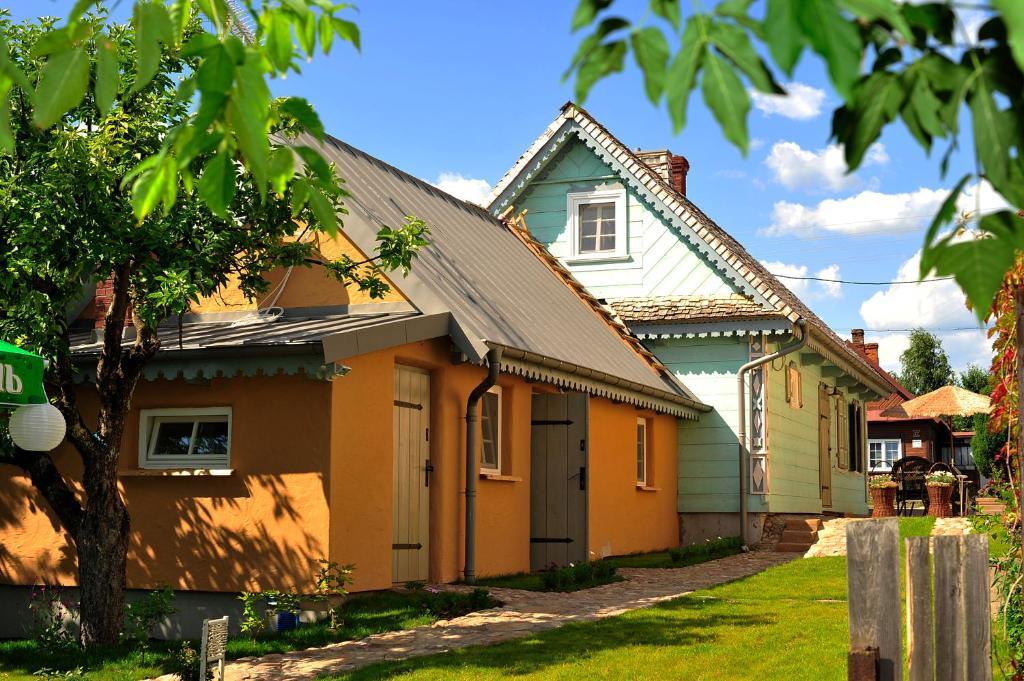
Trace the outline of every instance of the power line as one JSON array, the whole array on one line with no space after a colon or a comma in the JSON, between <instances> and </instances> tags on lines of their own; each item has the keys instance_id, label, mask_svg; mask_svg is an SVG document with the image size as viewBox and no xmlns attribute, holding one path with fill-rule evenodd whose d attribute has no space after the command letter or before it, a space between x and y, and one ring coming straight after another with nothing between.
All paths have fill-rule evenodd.
<instances>
[{"instance_id":1,"label":"power line","mask_svg":"<svg viewBox=\"0 0 1024 681\"><path fill-rule=\"evenodd\" d=\"M855 329L860 329L868 333L912 332L921 329L935 333L940 333L962 331L986 331L988 327L982 326L954 327L942 328L917 327L913 328L885 328L879 329L875 328L855 327L838 327L830 325L833 330L851 331Z\"/></svg>"},{"instance_id":2,"label":"power line","mask_svg":"<svg viewBox=\"0 0 1024 681\"><path fill-rule=\"evenodd\" d=\"M915 280L879 281L855 281L817 277L797 276L778 274L774 274L774 277L786 279L808 281L815 281L829 283L836 283L854 285L866 285L877 286L907 284L915 284L945 281L955 279L951 276L934 278L919 281Z\"/></svg>"}]
</instances>

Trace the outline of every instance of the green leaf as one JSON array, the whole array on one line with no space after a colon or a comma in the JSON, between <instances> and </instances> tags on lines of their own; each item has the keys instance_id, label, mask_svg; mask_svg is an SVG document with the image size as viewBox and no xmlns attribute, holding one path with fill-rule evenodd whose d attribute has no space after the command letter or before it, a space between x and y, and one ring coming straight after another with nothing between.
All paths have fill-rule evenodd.
<instances>
[{"instance_id":1,"label":"green leaf","mask_svg":"<svg viewBox=\"0 0 1024 681\"><path fill-rule=\"evenodd\" d=\"M914 36L913 44L922 49L926 46L931 36L941 44L948 44L952 42L956 17L951 5L944 3L933 2L928 4L905 3L899 8L902 14L910 25Z\"/></svg>"},{"instance_id":2,"label":"green leaf","mask_svg":"<svg viewBox=\"0 0 1024 681\"><path fill-rule=\"evenodd\" d=\"M13 84L13 79L4 73L0 73L0 149L10 152L15 151L15 142L10 124L11 111L9 94Z\"/></svg>"},{"instance_id":3,"label":"green leaf","mask_svg":"<svg viewBox=\"0 0 1024 681\"><path fill-rule=\"evenodd\" d=\"M791 76L804 47L804 38L797 15L798 4L789 0L767 0L767 6L764 24L764 30L768 46L774 60L787 75Z\"/></svg>"},{"instance_id":4,"label":"green leaf","mask_svg":"<svg viewBox=\"0 0 1024 681\"><path fill-rule=\"evenodd\" d=\"M795 10L801 31L815 52L822 56L826 62L830 78L838 93L847 101L851 101L853 89L859 75L861 52L861 44L859 32L856 25L842 16L834 0L802 0Z\"/></svg>"},{"instance_id":5,"label":"green leaf","mask_svg":"<svg viewBox=\"0 0 1024 681\"><path fill-rule=\"evenodd\" d=\"M895 3L891 0L841 0L842 4L853 14L857 17L871 21L879 19L887 23L901 34L908 40L913 41L914 36L909 25L904 17L900 12L899 4Z\"/></svg>"},{"instance_id":6,"label":"green leaf","mask_svg":"<svg viewBox=\"0 0 1024 681\"><path fill-rule=\"evenodd\" d=\"M82 46L53 54L46 61L35 96L34 123L41 128L46 128L57 122L64 114L78 105L82 100L89 84L89 56Z\"/></svg>"},{"instance_id":7,"label":"green leaf","mask_svg":"<svg viewBox=\"0 0 1024 681\"><path fill-rule=\"evenodd\" d=\"M1015 61L1019 69L1024 71L1024 4L1019 0L992 0L991 4L1001 14L1007 29L1008 36L1007 40Z\"/></svg>"},{"instance_id":8,"label":"green leaf","mask_svg":"<svg viewBox=\"0 0 1024 681\"><path fill-rule=\"evenodd\" d=\"M297 120L302 127L308 132L316 137L319 141L323 141L325 134L325 129L317 113L306 99L298 97L290 97L283 100L280 104L281 111Z\"/></svg>"},{"instance_id":9,"label":"green leaf","mask_svg":"<svg viewBox=\"0 0 1024 681\"><path fill-rule=\"evenodd\" d=\"M312 170L322 184L327 185L333 184L335 179L332 171L329 165L320 153L311 147L304 145L293 147L308 168Z\"/></svg>"},{"instance_id":10,"label":"green leaf","mask_svg":"<svg viewBox=\"0 0 1024 681\"><path fill-rule=\"evenodd\" d=\"M291 217L296 218L308 202L310 187L308 180L300 177L293 182L291 188Z\"/></svg>"},{"instance_id":11,"label":"green leaf","mask_svg":"<svg viewBox=\"0 0 1024 681\"><path fill-rule=\"evenodd\" d=\"M623 70L625 56L627 49L625 41L614 41L609 43L603 43L590 52L578 69L575 87L576 100L580 103L584 103L590 90L597 81L606 76Z\"/></svg>"},{"instance_id":12,"label":"green leaf","mask_svg":"<svg viewBox=\"0 0 1024 681\"><path fill-rule=\"evenodd\" d=\"M168 188L168 184L176 184L176 165L173 159L166 157L154 157L154 163L145 171L139 175L132 188L131 201L134 214L140 223L154 210L159 203L176 192L176 188ZM171 205L165 204L165 212L169 209Z\"/></svg>"},{"instance_id":13,"label":"green leaf","mask_svg":"<svg viewBox=\"0 0 1024 681\"><path fill-rule=\"evenodd\" d=\"M325 55L329 54L331 48L333 43L334 33L333 25L330 16L326 14L322 14L318 21L319 38L321 43L321 49Z\"/></svg>"},{"instance_id":14,"label":"green leaf","mask_svg":"<svg viewBox=\"0 0 1024 681\"><path fill-rule=\"evenodd\" d=\"M748 16L750 6L753 4L753 0L723 0L715 9L715 13L722 16L727 16L736 19L742 19Z\"/></svg>"},{"instance_id":15,"label":"green leaf","mask_svg":"<svg viewBox=\"0 0 1024 681\"><path fill-rule=\"evenodd\" d=\"M259 55L253 52L236 72L236 81L226 108L227 121L234 133L246 167L252 174L261 191L265 188L269 173L268 162L270 150L268 136L270 93L265 81Z\"/></svg>"},{"instance_id":16,"label":"green leaf","mask_svg":"<svg viewBox=\"0 0 1024 681\"><path fill-rule=\"evenodd\" d=\"M174 0L171 6L169 14L171 21L173 36L173 41L175 45L180 45L184 38L186 28L192 12L193 4L193 0Z\"/></svg>"},{"instance_id":17,"label":"green leaf","mask_svg":"<svg viewBox=\"0 0 1024 681\"><path fill-rule=\"evenodd\" d=\"M702 80L702 92L706 103L721 127L727 139L739 148L745 156L748 149L747 117L750 107L749 97L742 83L732 67L723 59L708 52Z\"/></svg>"},{"instance_id":18,"label":"green leaf","mask_svg":"<svg viewBox=\"0 0 1024 681\"><path fill-rule=\"evenodd\" d=\"M321 229L331 236L337 235L337 215L333 206L328 198L323 194L319 188L310 186L308 199L310 207Z\"/></svg>"},{"instance_id":19,"label":"green leaf","mask_svg":"<svg viewBox=\"0 0 1024 681\"><path fill-rule=\"evenodd\" d=\"M119 85L119 62L116 44L105 36L97 41L96 52L95 95L97 107L101 115L105 115L110 109L116 96Z\"/></svg>"},{"instance_id":20,"label":"green leaf","mask_svg":"<svg viewBox=\"0 0 1024 681\"><path fill-rule=\"evenodd\" d=\"M228 208L231 204L236 192L236 173L235 166L230 154L221 151L206 164L198 184L198 192L200 197L215 215L222 217L226 216Z\"/></svg>"},{"instance_id":21,"label":"green leaf","mask_svg":"<svg viewBox=\"0 0 1024 681\"><path fill-rule=\"evenodd\" d=\"M956 242L950 241L937 245L935 249L935 272L940 276L953 275L970 302L979 320L987 317L996 293L1002 284L1007 271L1014 265L1017 251L1021 248L1018 224L1021 220L1008 210L982 217L981 226L986 234L976 238Z\"/></svg>"},{"instance_id":22,"label":"green leaf","mask_svg":"<svg viewBox=\"0 0 1024 681\"><path fill-rule=\"evenodd\" d=\"M571 30L574 32L587 25L593 22L600 11L606 8L611 4L612 0L580 0L578 4L572 19Z\"/></svg>"},{"instance_id":23,"label":"green leaf","mask_svg":"<svg viewBox=\"0 0 1024 681\"><path fill-rule=\"evenodd\" d=\"M708 17L701 15L694 15L688 21L681 40L681 47L670 65L667 77L666 89L667 107L673 123L673 129L677 133L684 128L686 122L688 99L696 84L696 75L702 64L707 47L707 29Z\"/></svg>"},{"instance_id":24,"label":"green leaf","mask_svg":"<svg viewBox=\"0 0 1024 681\"><path fill-rule=\"evenodd\" d=\"M681 23L681 16L679 4L679 0L650 0L649 7L654 14L669 22L674 29L678 31Z\"/></svg>"},{"instance_id":25,"label":"green leaf","mask_svg":"<svg viewBox=\"0 0 1024 681\"><path fill-rule=\"evenodd\" d=\"M957 202L966 184L971 179L971 174L965 174L958 182L943 202L930 224L925 236L924 243L926 248L932 245L942 227L950 223L954 216ZM926 267L922 258L921 269L921 277L925 276L931 271L932 267Z\"/></svg>"},{"instance_id":26,"label":"green leaf","mask_svg":"<svg viewBox=\"0 0 1024 681\"><path fill-rule=\"evenodd\" d=\"M971 110L976 152L982 163L985 174L997 191L1010 198L1016 193L1011 186L1010 155L1016 136L1012 127L1013 119L1002 116L995 99L996 85L992 71L993 65L987 62L982 70L978 71L969 98L969 104Z\"/></svg>"},{"instance_id":27,"label":"green leaf","mask_svg":"<svg viewBox=\"0 0 1024 681\"><path fill-rule=\"evenodd\" d=\"M754 49L746 33L740 28L734 25L721 22L711 22L709 36L711 43L723 54L727 57L749 78L752 85L760 91L771 94L786 94L776 82L760 57Z\"/></svg>"},{"instance_id":28,"label":"green leaf","mask_svg":"<svg viewBox=\"0 0 1024 681\"><path fill-rule=\"evenodd\" d=\"M332 17L332 23L334 30L338 37L350 43L355 47L357 51L361 51L361 36L359 28L355 23L335 17Z\"/></svg>"},{"instance_id":29,"label":"green leaf","mask_svg":"<svg viewBox=\"0 0 1024 681\"><path fill-rule=\"evenodd\" d=\"M656 105L660 99L664 89L667 66L669 55L669 46L661 30L653 27L648 27L633 33L631 37L633 52L638 65L643 73L646 93L651 102Z\"/></svg>"},{"instance_id":30,"label":"green leaf","mask_svg":"<svg viewBox=\"0 0 1024 681\"><path fill-rule=\"evenodd\" d=\"M136 31L136 48L137 56L136 75L131 92L137 92L151 81L158 71L161 57L161 44L172 44L173 31L170 18L165 5L152 2L140 2L135 5L133 20Z\"/></svg>"},{"instance_id":31,"label":"green leaf","mask_svg":"<svg viewBox=\"0 0 1024 681\"><path fill-rule=\"evenodd\" d=\"M858 84L853 96L854 101L850 111L852 115L847 119L848 127L837 128L834 124L835 136L843 143L846 161L851 171L860 166L869 147L879 138L882 128L894 119L900 108L906 95L897 76L885 71L874 73Z\"/></svg>"},{"instance_id":32,"label":"green leaf","mask_svg":"<svg viewBox=\"0 0 1024 681\"><path fill-rule=\"evenodd\" d=\"M285 72L291 63L293 54L293 45L290 19L281 11L267 10L261 15L260 22L265 41L266 54L278 72Z\"/></svg>"},{"instance_id":33,"label":"green leaf","mask_svg":"<svg viewBox=\"0 0 1024 681\"><path fill-rule=\"evenodd\" d=\"M296 23L296 33L301 47L308 58L312 58L315 53L317 34L317 20L316 16L312 11L308 11L301 21L301 27Z\"/></svg>"},{"instance_id":34,"label":"green leaf","mask_svg":"<svg viewBox=\"0 0 1024 681\"><path fill-rule=\"evenodd\" d=\"M270 161L270 167L271 183L275 191L278 195L283 197L287 189L288 184L294 176L295 169L294 158L294 154L291 148L283 146L274 149L271 154Z\"/></svg>"},{"instance_id":35,"label":"green leaf","mask_svg":"<svg viewBox=\"0 0 1024 681\"><path fill-rule=\"evenodd\" d=\"M236 65L224 45L218 45L207 51L197 70L197 87L204 93L214 93L223 94L229 92L234 82Z\"/></svg>"}]
</instances>

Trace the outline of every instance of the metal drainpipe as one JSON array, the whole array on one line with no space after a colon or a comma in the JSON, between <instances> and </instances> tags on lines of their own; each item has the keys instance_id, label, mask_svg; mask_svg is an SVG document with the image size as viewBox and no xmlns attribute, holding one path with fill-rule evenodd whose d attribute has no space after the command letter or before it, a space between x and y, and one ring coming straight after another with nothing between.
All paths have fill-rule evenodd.
<instances>
[{"instance_id":1,"label":"metal drainpipe","mask_svg":"<svg viewBox=\"0 0 1024 681\"><path fill-rule=\"evenodd\" d=\"M739 477L740 511L740 535L743 543L747 545L747 527L748 505L746 489L746 461L747 457L746 434L746 417L745 374L751 370L799 350L807 344L808 336L805 319L801 317L793 325L800 328L800 340L795 344L744 364L737 373L738 395Z\"/></svg>"},{"instance_id":2,"label":"metal drainpipe","mask_svg":"<svg viewBox=\"0 0 1024 681\"><path fill-rule=\"evenodd\" d=\"M471 392L467 400L466 417L466 462L465 553L464 580L467 584L475 584L475 509L477 478L476 461L478 430L479 401L486 392L496 384L500 368L501 348L491 348L486 355L488 366L487 376Z\"/></svg>"}]
</instances>

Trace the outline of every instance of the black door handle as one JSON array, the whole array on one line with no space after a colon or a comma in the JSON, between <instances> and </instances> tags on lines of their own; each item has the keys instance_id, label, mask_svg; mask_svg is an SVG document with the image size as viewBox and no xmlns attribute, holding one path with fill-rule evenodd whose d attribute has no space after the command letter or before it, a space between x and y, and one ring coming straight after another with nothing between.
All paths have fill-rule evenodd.
<instances>
[{"instance_id":1,"label":"black door handle","mask_svg":"<svg viewBox=\"0 0 1024 681\"><path fill-rule=\"evenodd\" d=\"M579 470L579 490L584 491L586 490L586 466L581 466Z\"/></svg>"},{"instance_id":2,"label":"black door handle","mask_svg":"<svg viewBox=\"0 0 1024 681\"><path fill-rule=\"evenodd\" d=\"M429 488L431 473L435 470L433 465L430 461L426 461L424 469L425 473L425 481L424 486Z\"/></svg>"}]
</instances>

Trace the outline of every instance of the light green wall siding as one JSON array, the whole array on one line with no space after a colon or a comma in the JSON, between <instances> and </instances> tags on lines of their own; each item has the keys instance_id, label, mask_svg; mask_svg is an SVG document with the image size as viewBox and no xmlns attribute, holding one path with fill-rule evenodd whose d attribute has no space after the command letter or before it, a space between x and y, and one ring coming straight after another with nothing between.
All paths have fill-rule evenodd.
<instances>
[{"instance_id":1,"label":"light green wall siding","mask_svg":"<svg viewBox=\"0 0 1024 681\"><path fill-rule=\"evenodd\" d=\"M822 381L831 386L836 385L833 378L822 378L820 365L802 365L797 352L791 357L777 361L769 373L768 388L769 511L775 513L817 513L822 511L820 496L818 438L818 386ZM832 506L824 510L833 512L863 514L867 512L863 474L849 472L838 467L836 420L833 416L830 438L832 443L831 474ZM785 367L792 359L800 369L804 405L799 409L790 406L785 399ZM859 401L841 388L848 402Z\"/></svg>"},{"instance_id":2,"label":"light green wall siding","mask_svg":"<svg viewBox=\"0 0 1024 681\"><path fill-rule=\"evenodd\" d=\"M567 144L516 202L516 210L527 209L526 222L531 232L557 257L568 260L574 274L589 290L601 298L655 295L727 295L735 290L703 257L683 240L634 192L627 190L628 260L622 261L572 262L567 210L567 193L622 188L624 183L613 177L613 170L581 142L574 140Z\"/></svg>"},{"instance_id":3,"label":"light green wall siding","mask_svg":"<svg viewBox=\"0 0 1024 681\"><path fill-rule=\"evenodd\" d=\"M716 408L711 413L703 414L697 423L680 420L678 440L679 454L678 508L680 512L737 512L739 508L738 483L738 402L736 378L737 371L748 359L748 340L744 337L720 337L700 339L676 339L661 341L648 346L700 400ZM750 496L751 511L765 510L762 497Z\"/></svg>"}]
</instances>

